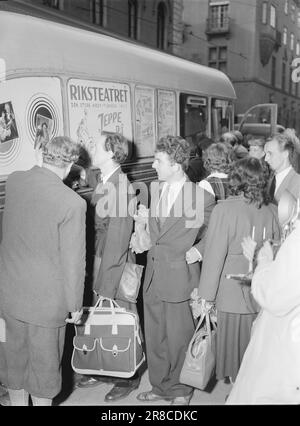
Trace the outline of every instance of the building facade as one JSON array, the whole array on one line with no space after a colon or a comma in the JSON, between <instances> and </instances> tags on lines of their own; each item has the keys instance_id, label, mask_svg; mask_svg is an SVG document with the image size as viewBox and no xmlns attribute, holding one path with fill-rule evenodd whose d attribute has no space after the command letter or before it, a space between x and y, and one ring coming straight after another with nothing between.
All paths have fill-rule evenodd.
<instances>
[{"instance_id":1,"label":"building facade","mask_svg":"<svg viewBox=\"0 0 300 426\"><path fill-rule=\"evenodd\" d=\"M246 110L255 104L264 103L278 103L278 122L286 127L293 127L300 133L300 123L298 119L300 112L300 83L293 82L291 77L293 59L300 56L300 2L293 0L231 0L227 1L207 0L184 0L183 21L184 30L183 35L183 57L219 69L227 73L234 85L237 94L236 111L237 122Z\"/></svg>"},{"instance_id":2,"label":"building facade","mask_svg":"<svg viewBox=\"0 0 300 426\"><path fill-rule=\"evenodd\" d=\"M55 13L66 18L73 18L89 25L91 30L103 32L107 31L119 36L131 39L151 47L160 49L172 54L182 56L182 19L183 7L182 0L29 0L25 2L42 7L50 13Z\"/></svg>"}]
</instances>

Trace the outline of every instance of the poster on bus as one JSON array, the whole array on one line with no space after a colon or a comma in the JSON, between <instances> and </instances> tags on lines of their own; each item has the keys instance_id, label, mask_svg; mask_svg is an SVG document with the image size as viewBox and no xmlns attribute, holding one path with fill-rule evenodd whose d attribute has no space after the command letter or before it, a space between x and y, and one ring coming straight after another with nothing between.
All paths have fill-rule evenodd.
<instances>
[{"instance_id":1,"label":"poster on bus","mask_svg":"<svg viewBox=\"0 0 300 426\"><path fill-rule=\"evenodd\" d=\"M164 90L158 90L158 139L164 136L171 135L175 136L177 132L176 129L176 111L175 92Z\"/></svg>"},{"instance_id":2,"label":"poster on bus","mask_svg":"<svg viewBox=\"0 0 300 426\"><path fill-rule=\"evenodd\" d=\"M117 132L122 134L130 141L132 141L132 129L130 101L130 89L128 85L117 83L86 80L72 79L68 83L68 101L70 132L70 136L89 151L92 147L94 142L95 136L104 131L109 132Z\"/></svg>"},{"instance_id":3,"label":"poster on bus","mask_svg":"<svg viewBox=\"0 0 300 426\"><path fill-rule=\"evenodd\" d=\"M154 89L140 86L137 86L135 90L135 123L136 133L135 144L137 153L139 157L143 157L152 156L154 151L155 143L155 121L154 108L155 104L154 99Z\"/></svg>"}]
</instances>

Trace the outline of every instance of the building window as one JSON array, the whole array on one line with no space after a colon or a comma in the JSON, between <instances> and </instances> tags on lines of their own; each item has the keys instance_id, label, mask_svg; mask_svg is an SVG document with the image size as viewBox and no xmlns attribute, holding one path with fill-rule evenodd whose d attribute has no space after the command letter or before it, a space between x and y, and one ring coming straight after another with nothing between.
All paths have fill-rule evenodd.
<instances>
[{"instance_id":1,"label":"building window","mask_svg":"<svg viewBox=\"0 0 300 426\"><path fill-rule=\"evenodd\" d=\"M300 42L298 41L297 40L296 47L296 55L299 56L300 56Z\"/></svg>"},{"instance_id":2,"label":"building window","mask_svg":"<svg viewBox=\"0 0 300 426\"><path fill-rule=\"evenodd\" d=\"M56 9L63 10L63 0L43 0L43 4Z\"/></svg>"},{"instance_id":3,"label":"building window","mask_svg":"<svg viewBox=\"0 0 300 426\"><path fill-rule=\"evenodd\" d=\"M298 12L297 15L297 25L299 29L300 27L300 12Z\"/></svg>"},{"instance_id":4,"label":"building window","mask_svg":"<svg viewBox=\"0 0 300 426\"><path fill-rule=\"evenodd\" d=\"M209 58L208 65L213 68L219 69L221 71L226 73L227 71L227 47L225 46L221 46L217 47L213 47L209 48Z\"/></svg>"},{"instance_id":5,"label":"building window","mask_svg":"<svg viewBox=\"0 0 300 426\"><path fill-rule=\"evenodd\" d=\"M134 39L137 39L137 26L138 10L137 1L135 0L129 0L128 3L128 36Z\"/></svg>"},{"instance_id":6,"label":"building window","mask_svg":"<svg viewBox=\"0 0 300 426\"><path fill-rule=\"evenodd\" d=\"M288 13L288 0L285 0L284 9L285 14L287 15Z\"/></svg>"},{"instance_id":7,"label":"building window","mask_svg":"<svg viewBox=\"0 0 300 426\"><path fill-rule=\"evenodd\" d=\"M282 64L282 77L281 86L283 91L287 90L286 89L286 64L284 61Z\"/></svg>"},{"instance_id":8,"label":"building window","mask_svg":"<svg viewBox=\"0 0 300 426\"><path fill-rule=\"evenodd\" d=\"M274 86L276 85L276 58L274 57L272 57L272 61L271 74L271 85Z\"/></svg>"},{"instance_id":9,"label":"building window","mask_svg":"<svg viewBox=\"0 0 300 426\"><path fill-rule=\"evenodd\" d=\"M272 5L271 4L270 11L270 23L271 27L276 28L276 8Z\"/></svg>"},{"instance_id":10,"label":"building window","mask_svg":"<svg viewBox=\"0 0 300 426\"><path fill-rule=\"evenodd\" d=\"M284 27L283 32L283 44L286 45L287 45L287 29L288 28Z\"/></svg>"},{"instance_id":11,"label":"building window","mask_svg":"<svg viewBox=\"0 0 300 426\"><path fill-rule=\"evenodd\" d=\"M91 0L90 3L91 17L92 23L102 26L103 26L104 10L103 4L103 0Z\"/></svg>"},{"instance_id":12,"label":"building window","mask_svg":"<svg viewBox=\"0 0 300 426\"><path fill-rule=\"evenodd\" d=\"M166 49L166 41L167 15L166 7L163 1L158 4L157 13L157 47L162 50Z\"/></svg>"},{"instance_id":13,"label":"building window","mask_svg":"<svg viewBox=\"0 0 300 426\"><path fill-rule=\"evenodd\" d=\"M293 70L290 68L289 79L288 77L289 83L289 92L291 95L292 91L292 82L291 75Z\"/></svg>"},{"instance_id":14,"label":"building window","mask_svg":"<svg viewBox=\"0 0 300 426\"><path fill-rule=\"evenodd\" d=\"M295 5L293 4L291 4L291 18L292 22L295 22Z\"/></svg>"},{"instance_id":15,"label":"building window","mask_svg":"<svg viewBox=\"0 0 300 426\"><path fill-rule=\"evenodd\" d=\"M267 23L267 6L268 6L267 2L263 2L262 5L262 23L265 24Z\"/></svg>"},{"instance_id":16,"label":"building window","mask_svg":"<svg viewBox=\"0 0 300 426\"><path fill-rule=\"evenodd\" d=\"M293 33L291 33L290 42L290 48L293 52L294 48L295 42L295 37Z\"/></svg>"},{"instance_id":17,"label":"building window","mask_svg":"<svg viewBox=\"0 0 300 426\"><path fill-rule=\"evenodd\" d=\"M209 14L209 18L211 27L219 29L226 28L228 27L228 19L229 19L228 15L229 3L225 3L225 5L224 2L221 4L212 4L210 5Z\"/></svg>"}]
</instances>

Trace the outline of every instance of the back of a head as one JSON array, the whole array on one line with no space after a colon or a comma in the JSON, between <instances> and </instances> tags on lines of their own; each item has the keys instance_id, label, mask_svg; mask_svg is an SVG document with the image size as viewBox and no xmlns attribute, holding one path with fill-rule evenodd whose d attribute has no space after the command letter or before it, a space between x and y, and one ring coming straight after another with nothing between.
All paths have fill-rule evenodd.
<instances>
[{"instance_id":1,"label":"back of a head","mask_svg":"<svg viewBox=\"0 0 300 426\"><path fill-rule=\"evenodd\" d=\"M170 156L170 160L181 165L184 171L187 169L191 151L191 147L188 141L183 138L179 136L173 136L167 135L169 136L162 137L158 142L156 146L156 152L164 152Z\"/></svg>"},{"instance_id":2,"label":"back of a head","mask_svg":"<svg viewBox=\"0 0 300 426\"><path fill-rule=\"evenodd\" d=\"M263 167L260 161L256 158L250 157L249 156L233 163L228 176L229 186L229 193L232 195L239 195L243 194L248 201L249 202L255 204L258 208L263 204L267 204L266 188L267 182Z\"/></svg>"},{"instance_id":3,"label":"back of a head","mask_svg":"<svg viewBox=\"0 0 300 426\"><path fill-rule=\"evenodd\" d=\"M229 147L225 144L221 142L217 142L219 143L214 143L209 146L203 153L203 157L204 165L205 169L210 172L216 171L226 173L228 172L231 161L231 153Z\"/></svg>"},{"instance_id":4,"label":"back of a head","mask_svg":"<svg viewBox=\"0 0 300 426\"><path fill-rule=\"evenodd\" d=\"M128 140L122 135L118 133L102 132L102 135L106 136L105 145L105 150L113 152L113 156L112 159L119 164L124 162L127 158L128 157L129 149Z\"/></svg>"},{"instance_id":5,"label":"back of a head","mask_svg":"<svg viewBox=\"0 0 300 426\"><path fill-rule=\"evenodd\" d=\"M53 138L46 144L42 145L42 149L43 163L59 168L66 168L69 164L78 160L79 154L80 146L70 138L66 136L58 136Z\"/></svg>"}]
</instances>

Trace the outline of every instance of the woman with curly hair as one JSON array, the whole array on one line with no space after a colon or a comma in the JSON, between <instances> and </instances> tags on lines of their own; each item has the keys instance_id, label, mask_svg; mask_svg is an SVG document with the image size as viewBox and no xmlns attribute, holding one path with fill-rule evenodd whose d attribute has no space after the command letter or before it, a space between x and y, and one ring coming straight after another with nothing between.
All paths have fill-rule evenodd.
<instances>
[{"instance_id":1,"label":"woman with curly hair","mask_svg":"<svg viewBox=\"0 0 300 426\"><path fill-rule=\"evenodd\" d=\"M230 167L231 161L232 149L223 143L219 142L220 143L214 143L207 148L203 153L203 159L205 168L209 175L199 183L199 186L211 193L215 197L216 201L226 198L228 189L228 172Z\"/></svg>"},{"instance_id":2,"label":"woman with curly hair","mask_svg":"<svg viewBox=\"0 0 300 426\"><path fill-rule=\"evenodd\" d=\"M266 183L262 166L258 159L248 157L234 163L228 176L229 197L218 202L211 215L206 235L205 249L198 293L205 308L210 308L212 303L216 303L218 328L217 341L216 375L218 380L229 377L233 382L237 375L242 359L250 338L251 326L260 308L255 302L250 292L250 286L240 281L225 278L227 274L246 274L249 270L249 263L244 256L241 244L245 236L252 235L260 246L265 239L279 239L279 227L275 205L267 205L266 192Z\"/></svg>"}]
</instances>

